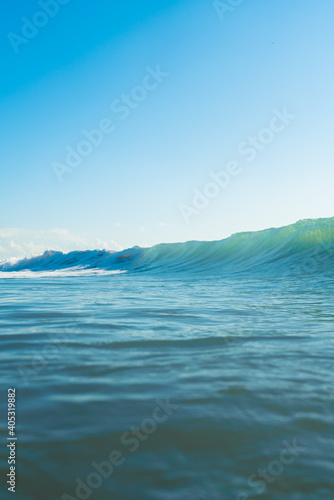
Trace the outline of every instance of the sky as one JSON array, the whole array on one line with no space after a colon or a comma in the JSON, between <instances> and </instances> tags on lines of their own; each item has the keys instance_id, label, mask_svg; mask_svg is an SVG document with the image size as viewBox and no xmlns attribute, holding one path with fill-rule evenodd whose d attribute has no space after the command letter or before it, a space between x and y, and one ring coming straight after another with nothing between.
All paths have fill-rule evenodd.
<instances>
[{"instance_id":1,"label":"sky","mask_svg":"<svg viewBox=\"0 0 334 500\"><path fill-rule=\"evenodd\" d=\"M0 20L0 51L2 66L0 85L1 134L0 259L43 253L47 249L67 251L100 248L115 249L191 240L219 240L234 233L287 225L306 218L330 217L334 215L333 187L334 85L334 5L332 0L233 1L189 0L129 0L125 2L102 0L94 3L87 0L18 0L9 4Z\"/></svg>"}]
</instances>

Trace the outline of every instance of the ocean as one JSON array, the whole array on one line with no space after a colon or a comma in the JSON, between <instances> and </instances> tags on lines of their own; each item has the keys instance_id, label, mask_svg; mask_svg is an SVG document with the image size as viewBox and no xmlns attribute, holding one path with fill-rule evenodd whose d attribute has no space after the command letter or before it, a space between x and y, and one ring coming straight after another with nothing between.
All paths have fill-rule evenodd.
<instances>
[{"instance_id":1,"label":"ocean","mask_svg":"<svg viewBox=\"0 0 334 500\"><path fill-rule=\"evenodd\" d=\"M115 253L99 250L65 253L48 251L41 256L0 263L1 392L2 416L1 476L4 484L9 473L6 406L8 388L15 389L16 421L15 438L15 498L19 500L247 500L251 498L269 500L330 500L334 498L333 430L334 420L333 366L334 354L334 219L303 220L291 226L252 233L241 233L221 241L166 244L144 249L138 247ZM6 485L4 498L11 498Z\"/></svg>"}]
</instances>

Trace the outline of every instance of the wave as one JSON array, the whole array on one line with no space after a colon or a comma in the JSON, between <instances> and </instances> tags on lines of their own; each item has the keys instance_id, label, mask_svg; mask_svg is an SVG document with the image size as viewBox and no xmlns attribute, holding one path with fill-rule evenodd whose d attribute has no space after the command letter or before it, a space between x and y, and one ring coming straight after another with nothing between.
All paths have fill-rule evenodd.
<instances>
[{"instance_id":1,"label":"wave","mask_svg":"<svg viewBox=\"0 0 334 500\"><path fill-rule=\"evenodd\" d=\"M74 251L66 254L59 251L46 251L43 255L22 259L15 262L7 261L0 263L0 273L3 277L9 273L38 273L63 275L88 274L109 274L113 272L146 272L159 273L174 272L235 274L246 273L264 274L273 273L286 276L291 274L332 273L334 261L334 217L327 219L307 219L285 227L268 229L260 231L239 233L222 240L207 242L191 241L184 243L159 244L149 248L135 247L118 252L100 250Z\"/></svg>"}]
</instances>

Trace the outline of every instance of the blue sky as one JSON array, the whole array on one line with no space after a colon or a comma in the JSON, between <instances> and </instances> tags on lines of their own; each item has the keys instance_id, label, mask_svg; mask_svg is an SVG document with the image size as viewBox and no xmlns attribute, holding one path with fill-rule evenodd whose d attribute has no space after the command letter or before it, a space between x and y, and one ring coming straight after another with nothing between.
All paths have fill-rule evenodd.
<instances>
[{"instance_id":1,"label":"blue sky","mask_svg":"<svg viewBox=\"0 0 334 500\"><path fill-rule=\"evenodd\" d=\"M2 151L0 213L0 258L16 257L52 248L65 251L88 248L116 248L176 241L221 239L235 232L285 225L304 218L330 217L334 215L332 188L334 181L332 142L334 102L332 96L334 84L333 37L334 3L330 0L315 3L309 0L270 2L243 0L236 6L203 0L135 1L120 2L103 0L94 4L87 0L18 1L8 6L0 21L2 73L0 92ZM74 169L65 159L68 149L88 153ZM222 172L223 183L213 182L212 172ZM107 132L89 135L103 123ZM84 132L95 139L96 145L90 143Z\"/></svg>"}]
</instances>

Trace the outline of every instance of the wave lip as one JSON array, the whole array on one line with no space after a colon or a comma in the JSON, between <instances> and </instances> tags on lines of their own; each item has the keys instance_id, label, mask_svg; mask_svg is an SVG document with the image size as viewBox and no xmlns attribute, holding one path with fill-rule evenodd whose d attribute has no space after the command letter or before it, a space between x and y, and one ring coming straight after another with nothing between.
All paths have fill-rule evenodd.
<instances>
[{"instance_id":1,"label":"wave lip","mask_svg":"<svg viewBox=\"0 0 334 500\"><path fill-rule=\"evenodd\" d=\"M15 261L0 262L0 272L2 276L22 272L58 274L72 276L76 273L81 275L94 274L104 274L108 272L159 272L227 273L271 273L280 274L284 273L305 274L312 272L332 272L334 261L334 217L327 219L307 219L285 227L268 229L260 231L239 233L223 240L207 242L191 241L184 243L158 244L150 248L135 247L119 252L100 250L74 251L66 254L58 251L46 251L42 255Z\"/></svg>"}]
</instances>

